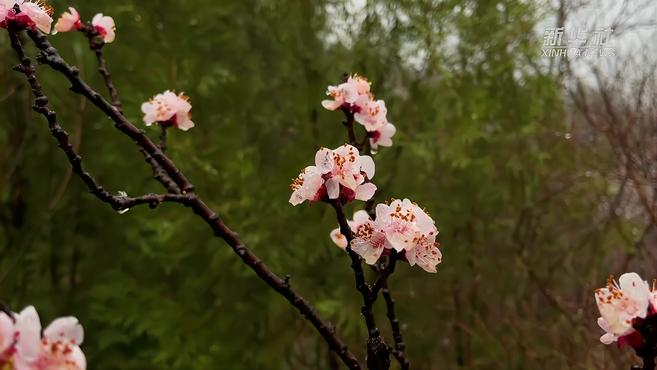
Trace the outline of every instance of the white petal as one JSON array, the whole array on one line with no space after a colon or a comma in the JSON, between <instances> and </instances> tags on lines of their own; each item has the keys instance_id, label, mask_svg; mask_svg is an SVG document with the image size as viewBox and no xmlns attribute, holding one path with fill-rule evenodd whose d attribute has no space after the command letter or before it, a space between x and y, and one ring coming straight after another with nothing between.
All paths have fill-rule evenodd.
<instances>
[{"instance_id":1,"label":"white petal","mask_svg":"<svg viewBox=\"0 0 657 370\"><path fill-rule=\"evenodd\" d=\"M333 242L339 247L343 249L345 249L348 243L346 237L342 234L341 233L339 228L331 231L330 236Z\"/></svg>"},{"instance_id":2,"label":"white petal","mask_svg":"<svg viewBox=\"0 0 657 370\"><path fill-rule=\"evenodd\" d=\"M329 199L338 199L340 190L339 186L339 182L334 178L329 178L325 183Z\"/></svg>"},{"instance_id":3,"label":"white petal","mask_svg":"<svg viewBox=\"0 0 657 370\"><path fill-rule=\"evenodd\" d=\"M355 238L352 242L351 249L358 254L364 259L366 263L372 265L376 263L380 257L382 253L384 248L378 248L372 245L370 241L363 238Z\"/></svg>"},{"instance_id":4,"label":"white petal","mask_svg":"<svg viewBox=\"0 0 657 370\"><path fill-rule=\"evenodd\" d=\"M364 210L360 210L356 212L355 212L353 217L353 221L355 225L355 227L357 227L368 222L370 218L369 214Z\"/></svg>"},{"instance_id":5,"label":"white petal","mask_svg":"<svg viewBox=\"0 0 657 370\"><path fill-rule=\"evenodd\" d=\"M86 358L83 352L80 348L79 346L73 346L72 348L72 352L70 356L72 360L77 367L77 369L81 370L85 370L86 368L87 363L86 362Z\"/></svg>"},{"instance_id":6,"label":"white petal","mask_svg":"<svg viewBox=\"0 0 657 370\"><path fill-rule=\"evenodd\" d=\"M355 193L355 197L357 200L366 201L370 200L374 195L377 189L377 187L372 183L367 183L360 185L356 188Z\"/></svg>"},{"instance_id":7,"label":"white petal","mask_svg":"<svg viewBox=\"0 0 657 370\"><path fill-rule=\"evenodd\" d=\"M382 136L389 138L390 138L395 135L396 131L396 127L393 124L389 123L381 129L381 132Z\"/></svg>"},{"instance_id":8,"label":"white petal","mask_svg":"<svg viewBox=\"0 0 657 370\"><path fill-rule=\"evenodd\" d=\"M342 104L339 102L338 102L331 100L323 100L321 103L324 108L328 110L334 111L338 109Z\"/></svg>"},{"instance_id":9,"label":"white petal","mask_svg":"<svg viewBox=\"0 0 657 370\"><path fill-rule=\"evenodd\" d=\"M617 337L610 333L607 333L600 337L600 340L602 343L607 345L612 343L616 341L617 339Z\"/></svg>"},{"instance_id":10,"label":"white petal","mask_svg":"<svg viewBox=\"0 0 657 370\"><path fill-rule=\"evenodd\" d=\"M388 224L390 220L390 211L391 209L389 205L383 203L379 203L376 207L375 211L377 224L384 225Z\"/></svg>"},{"instance_id":11,"label":"white petal","mask_svg":"<svg viewBox=\"0 0 657 370\"><path fill-rule=\"evenodd\" d=\"M184 131L186 131L194 127L195 125L192 120L186 119L184 119L180 122L179 122L177 127L181 130Z\"/></svg>"},{"instance_id":12,"label":"white petal","mask_svg":"<svg viewBox=\"0 0 657 370\"><path fill-rule=\"evenodd\" d=\"M2 353L10 347L13 342L14 338L14 324L12 319L6 314L4 312L0 312L0 353Z\"/></svg>"},{"instance_id":13,"label":"white petal","mask_svg":"<svg viewBox=\"0 0 657 370\"><path fill-rule=\"evenodd\" d=\"M73 342L74 344L78 345L82 344L84 337L84 333L82 325L79 322L77 318L71 316L55 319L44 331L44 336L53 340L61 340Z\"/></svg>"},{"instance_id":14,"label":"white petal","mask_svg":"<svg viewBox=\"0 0 657 370\"><path fill-rule=\"evenodd\" d=\"M374 177L375 171L375 164L373 160L370 156L360 156L361 170L367 175L368 179L372 179Z\"/></svg>"},{"instance_id":15,"label":"white petal","mask_svg":"<svg viewBox=\"0 0 657 370\"><path fill-rule=\"evenodd\" d=\"M300 192L298 190L293 192L288 202L294 206L295 206L302 203L302 202L306 200L305 198L301 196Z\"/></svg>"},{"instance_id":16,"label":"white petal","mask_svg":"<svg viewBox=\"0 0 657 370\"><path fill-rule=\"evenodd\" d=\"M322 148L316 153L315 160L315 164L319 171L323 174L331 172L333 168L334 164L333 153L330 149L326 148Z\"/></svg>"},{"instance_id":17,"label":"white petal","mask_svg":"<svg viewBox=\"0 0 657 370\"><path fill-rule=\"evenodd\" d=\"M38 314L33 306L28 306L18 314L16 325L16 329L19 334L19 337L17 347L18 354L29 362L37 359L42 349L41 346L41 326Z\"/></svg>"},{"instance_id":18,"label":"white petal","mask_svg":"<svg viewBox=\"0 0 657 370\"><path fill-rule=\"evenodd\" d=\"M603 317L599 317L597 321L597 323L601 329L607 332L609 331L609 326L606 321Z\"/></svg>"}]
</instances>

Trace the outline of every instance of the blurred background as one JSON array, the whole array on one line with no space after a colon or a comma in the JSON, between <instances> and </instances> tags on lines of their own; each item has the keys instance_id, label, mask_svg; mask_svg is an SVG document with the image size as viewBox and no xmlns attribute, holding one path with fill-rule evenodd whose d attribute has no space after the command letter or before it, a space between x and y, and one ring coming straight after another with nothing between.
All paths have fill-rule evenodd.
<instances>
[{"instance_id":1,"label":"blurred background","mask_svg":"<svg viewBox=\"0 0 657 370\"><path fill-rule=\"evenodd\" d=\"M141 125L140 103L168 88L183 91L192 98L195 129L169 133L169 153L210 204L279 275L291 274L293 286L334 323L353 351L363 358L366 333L348 259L327 237L336 224L332 209L321 204L293 207L288 204L290 179L311 163L319 146L336 147L347 140L340 114L320 108L327 84L337 84L345 71L369 77L374 93L388 104L388 119L398 127L393 147L376 153L378 200L408 197L425 207L437 221L444 259L436 276L402 264L390 281L413 369L626 369L634 361L630 350L601 345L593 292L611 275L633 270L649 280L657 276L657 123L655 29L656 5L648 1L406 0L339 1L271 0L52 1L57 14L74 5L86 21L99 11L116 19L118 40L104 49L128 118ZM10 70L16 59L4 34L0 39L0 299L16 310L34 303L45 322L68 313L79 317L86 330L84 349L91 369L335 369L327 345L284 299L275 294L189 211L169 204L153 211L141 206L121 216L91 196L70 167L48 132L45 121L30 110L30 93L21 75ZM85 100L69 92L64 78L43 67L38 71L54 108L84 158L84 164L108 190L136 195L162 191L136 146ZM563 26L569 30L611 27L615 56L580 58L543 56L544 30ZM106 92L93 55L81 33L52 36L51 41L98 91ZM386 339L392 341L381 301L375 310ZM156 139L157 128L144 128Z\"/></svg>"}]
</instances>

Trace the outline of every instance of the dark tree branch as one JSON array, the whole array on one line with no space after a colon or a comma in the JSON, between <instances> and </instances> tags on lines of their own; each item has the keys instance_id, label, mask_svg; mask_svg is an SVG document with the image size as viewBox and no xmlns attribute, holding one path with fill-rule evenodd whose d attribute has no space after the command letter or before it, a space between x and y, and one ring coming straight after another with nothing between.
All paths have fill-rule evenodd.
<instances>
[{"instance_id":1,"label":"dark tree branch","mask_svg":"<svg viewBox=\"0 0 657 370\"><path fill-rule=\"evenodd\" d=\"M162 167L144 148L140 148L140 152L144 155L145 160L152 168L153 173L153 177L165 187L170 193L177 194L181 193L180 187L176 184Z\"/></svg>"},{"instance_id":2,"label":"dark tree branch","mask_svg":"<svg viewBox=\"0 0 657 370\"><path fill-rule=\"evenodd\" d=\"M350 257L352 262L351 266L354 271L357 290L361 293L363 301L361 312L365 320L369 337L367 345L368 353L367 364L369 369L374 370L385 370L389 368L390 364L389 356L390 352L381 335L379 330L376 325L372 307L375 299L372 289L367 283L365 277L362 267L361 258L358 254L351 249L351 243L353 239L353 234L344 213L341 201L338 199L329 201L335 210L341 233L347 238L348 243L345 249Z\"/></svg>"},{"instance_id":3,"label":"dark tree branch","mask_svg":"<svg viewBox=\"0 0 657 370\"><path fill-rule=\"evenodd\" d=\"M162 152L166 152L167 148L167 130L169 126L164 125L160 125L161 130L159 140L160 138L159 145L159 146L162 151Z\"/></svg>"},{"instance_id":4,"label":"dark tree branch","mask_svg":"<svg viewBox=\"0 0 657 370\"><path fill-rule=\"evenodd\" d=\"M354 114L345 108L341 108L345 116L345 120L343 123L347 129L349 142L351 145L360 149L360 146L358 142L355 134L354 125Z\"/></svg>"},{"instance_id":5,"label":"dark tree branch","mask_svg":"<svg viewBox=\"0 0 657 370\"><path fill-rule=\"evenodd\" d=\"M87 25L79 30L88 38L90 49L94 51L99 65L99 71L104 78L105 84L109 92L113 105L122 115L123 113L118 91L113 83L112 77L103 54L103 48L105 44L98 36L98 34L92 26ZM140 151L145 158L145 161L151 166L153 173L153 177L165 187L169 193L177 194L181 193L181 188L171 178L158 162L144 148L140 148ZM160 144L163 153L165 151Z\"/></svg>"},{"instance_id":6,"label":"dark tree branch","mask_svg":"<svg viewBox=\"0 0 657 370\"><path fill-rule=\"evenodd\" d=\"M122 114L123 114L121 102L116 87L114 86L111 74L107 66L107 64L103 55L103 48L105 44L99 37L99 35L91 25L86 25L79 30L88 38L90 48L96 55L99 66L99 72L104 78L106 87L108 88L112 104Z\"/></svg>"},{"instance_id":7,"label":"dark tree branch","mask_svg":"<svg viewBox=\"0 0 657 370\"><path fill-rule=\"evenodd\" d=\"M84 96L112 119L115 123L115 127L134 140L136 144L142 148L159 163L162 167L181 189L182 193L193 192L194 187L184 175L176 166L160 149L157 145L146 136L144 131L137 128L120 113L119 110L106 100L79 77L79 69L69 66L54 47L50 44L45 35L38 31L28 30L28 34L40 51L36 59L40 62L48 65L55 70L61 73L71 82L73 91Z\"/></svg>"},{"instance_id":8,"label":"dark tree branch","mask_svg":"<svg viewBox=\"0 0 657 370\"><path fill-rule=\"evenodd\" d=\"M56 113L48 107L48 101L36 76L34 66L26 55L18 34L19 30L10 24L9 33L12 46L21 62L15 69L25 75L35 96L34 110L46 117L51 132L66 155L76 175L80 177L94 195L102 201L111 205L114 209L123 210L141 204L148 204L155 207L160 203L166 201L175 202L191 209L209 225L216 235L225 241L243 261L248 266L273 289L287 299L318 331L349 369L357 370L361 368L356 358L348 349L346 345L336 333L333 325L321 318L311 303L291 288L288 279L282 279L269 269L242 241L237 234L227 227L218 215L207 206L196 194L192 193L193 186L169 158L139 130L133 125L115 108L79 78L77 69L69 66L59 55L57 51L47 40L46 36L37 31L28 31L29 35L41 51L38 59L65 75L73 85L72 90L83 95L113 119L117 128L129 136L164 168L188 194L147 195L136 198L121 196L115 196L106 191L82 168L81 159L69 144L68 135L57 122Z\"/></svg>"},{"instance_id":9,"label":"dark tree branch","mask_svg":"<svg viewBox=\"0 0 657 370\"><path fill-rule=\"evenodd\" d=\"M399 256L397 251L392 250L387 263L383 269L379 273L371 289L372 301L376 301L379 290L385 285L387 284L387 280L390 275L394 273L395 269Z\"/></svg>"},{"instance_id":10,"label":"dark tree branch","mask_svg":"<svg viewBox=\"0 0 657 370\"><path fill-rule=\"evenodd\" d=\"M382 295L386 303L386 312L390 323L395 345L392 351L393 356L396 358L400 365L402 370L408 370L410 367L410 362L406 357L404 352L405 350L405 343L404 343L400 325L395 312L395 301L391 295L388 285L387 280L383 281Z\"/></svg>"}]
</instances>

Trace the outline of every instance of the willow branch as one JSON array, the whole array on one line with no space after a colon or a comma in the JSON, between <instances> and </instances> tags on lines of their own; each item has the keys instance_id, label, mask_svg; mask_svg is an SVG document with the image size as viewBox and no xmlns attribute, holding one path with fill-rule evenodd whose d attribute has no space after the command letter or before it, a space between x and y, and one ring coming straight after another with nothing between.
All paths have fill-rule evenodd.
<instances>
[{"instance_id":1,"label":"willow branch","mask_svg":"<svg viewBox=\"0 0 657 370\"><path fill-rule=\"evenodd\" d=\"M78 175L96 197L116 209L123 210L139 204L155 205L165 201L175 202L189 208L209 225L216 235L225 241L242 260L250 268L273 289L287 299L318 331L349 369L356 370L362 369L357 359L348 349L345 343L336 333L333 325L321 317L311 303L291 288L288 279L283 279L270 270L267 265L248 248L236 233L227 227L219 216L200 198L192 192L185 194L148 195L136 198L130 198L122 196L115 196L106 191L82 168L81 159L69 144L68 135L57 122L56 113L48 107L48 101L36 76L34 66L26 55L16 29L10 25L9 33L12 47L20 60L20 65L15 68L26 76L35 97L34 110L46 117L51 132L66 155L76 175ZM193 191L193 186L169 158L151 141L115 108L79 78L77 69L69 66L59 55L56 49L50 45L45 36L36 30L27 32L41 51L38 59L65 75L73 85L72 90L83 95L113 119L116 127L130 137L162 166L181 187L183 191Z\"/></svg>"}]
</instances>

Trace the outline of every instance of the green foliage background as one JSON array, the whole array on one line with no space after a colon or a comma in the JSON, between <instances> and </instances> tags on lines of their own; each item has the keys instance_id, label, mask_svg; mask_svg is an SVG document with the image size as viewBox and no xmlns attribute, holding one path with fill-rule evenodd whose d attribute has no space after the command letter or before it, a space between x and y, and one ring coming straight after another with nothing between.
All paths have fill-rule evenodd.
<instances>
[{"instance_id":1,"label":"green foliage background","mask_svg":"<svg viewBox=\"0 0 657 370\"><path fill-rule=\"evenodd\" d=\"M376 95L387 101L389 118L398 128L395 145L376 154L379 200L408 197L427 208L439 225L444 261L435 276L402 264L391 281L414 369L605 369L620 351L599 345L591 290L604 282L615 250L633 253L616 231L596 222L600 199L612 186L604 177L583 175L606 151L601 145L579 146L563 137L568 128L557 76L545 73L534 28L543 10L528 1L371 1L359 14L347 14L342 1L262 0L177 0L147 1L119 0L111 2L53 1L58 14L72 4L88 19L99 11L116 18L118 40L105 51L129 119L141 123L140 103L164 89L183 91L192 98L195 129L170 133L170 155L196 185L199 193L276 273L292 275L292 284L332 320L357 355L364 356L365 329L359 315L360 302L346 256L329 241L328 234L336 225L331 209L320 204L293 208L288 204L290 179L311 162L319 146L337 147L347 139L338 114L320 109L325 89L349 70L371 78ZM4 35L0 39L0 202L0 297L15 309L34 303L45 322L59 315L74 314L83 322L87 334L84 348L92 369L329 369L329 350L310 325L259 279L189 211L169 204L153 212L144 206L121 216L91 196L76 177L69 178L67 162L49 135L44 120L30 111L30 96L22 77L9 69L16 60ZM111 191L123 190L132 195L161 191L133 143L115 130L107 118L68 90L64 78L43 67L38 71L65 128L78 139L86 168ZM98 90L105 92L92 54L81 34L60 34L50 39ZM382 307L377 307L380 325L390 339ZM636 227L628 221L617 221L619 229ZM145 128L156 138L156 128Z\"/></svg>"}]
</instances>

